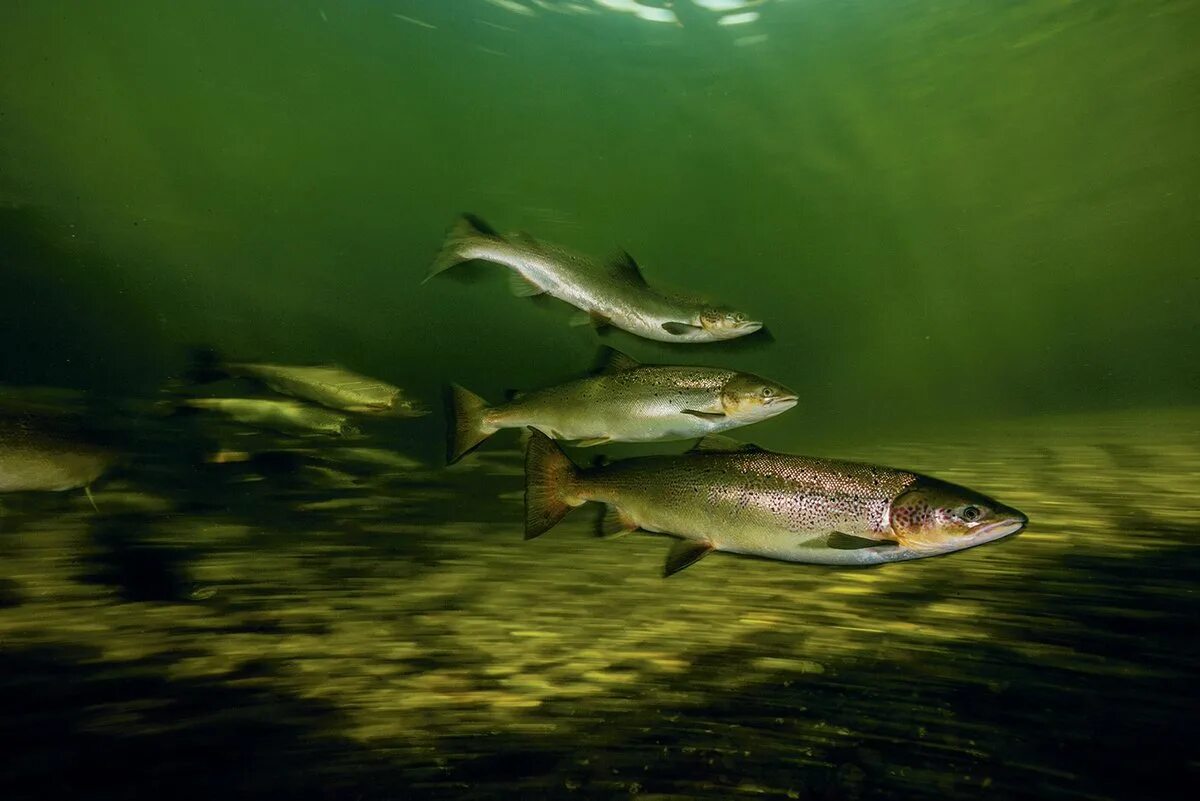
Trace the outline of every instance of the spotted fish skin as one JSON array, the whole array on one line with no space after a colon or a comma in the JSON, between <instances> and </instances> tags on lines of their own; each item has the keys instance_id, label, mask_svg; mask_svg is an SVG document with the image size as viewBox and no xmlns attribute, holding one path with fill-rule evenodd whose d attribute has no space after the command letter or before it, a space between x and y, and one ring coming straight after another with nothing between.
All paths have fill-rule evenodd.
<instances>
[{"instance_id":1,"label":"spotted fish skin","mask_svg":"<svg viewBox=\"0 0 1200 801\"><path fill-rule=\"evenodd\" d=\"M842 550L827 548L828 537L835 533L884 542L893 540L890 529L890 503L922 478L916 473L859 463L761 452L696 452L673 456L654 456L623 460L604 467L583 469L572 493L579 501L595 501L613 505L642 529L711 543L715 550L793 561L835 564L866 564L884 561L897 548Z\"/></svg>"},{"instance_id":2,"label":"spotted fish skin","mask_svg":"<svg viewBox=\"0 0 1200 801\"><path fill-rule=\"evenodd\" d=\"M603 535L641 529L681 538L671 549L665 572L669 576L714 550L788 561L835 565L867 565L928 557L973 547L1019 532L1029 521L1025 515L975 491L910 471L862 463L774 453L717 437L704 438L693 450L681 455L640 457L588 468L577 467L553 441L534 431L526 455L526 538L537 537L555 525L571 508L591 501L606 504L609 510L600 522Z\"/></svg>"},{"instance_id":3,"label":"spotted fish skin","mask_svg":"<svg viewBox=\"0 0 1200 801\"><path fill-rule=\"evenodd\" d=\"M721 411L720 396L722 389L736 373L727 369L695 367L644 366L630 370L580 379L558 386L526 393L511 401L493 407L485 419L490 426L508 428L532 426L557 439L586 439L603 434L616 441L639 442L694 438L741 424L736 418L722 416L716 421L684 414L686 410L717 413Z\"/></svg>"}]
</instances>

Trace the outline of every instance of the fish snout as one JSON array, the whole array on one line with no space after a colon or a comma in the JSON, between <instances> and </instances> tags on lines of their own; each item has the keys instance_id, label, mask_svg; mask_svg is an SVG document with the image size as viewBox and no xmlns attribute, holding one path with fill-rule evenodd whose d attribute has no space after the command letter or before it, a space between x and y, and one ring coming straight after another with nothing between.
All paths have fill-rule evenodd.
<instances>
[{"instance_id":1,"label":"fish snout","mask_svg":"<svg viewBox=\"0 0 1200 801\"><path fill-rule=\"evenodd\" d=\"M980 542L990 542L1017 534L1023 530L1028 524L1029 520L1028 516L1018 510L1006 508L998 516L997 520L987 523L975 531L974 538Z\"/></svg>"}]
</instances>

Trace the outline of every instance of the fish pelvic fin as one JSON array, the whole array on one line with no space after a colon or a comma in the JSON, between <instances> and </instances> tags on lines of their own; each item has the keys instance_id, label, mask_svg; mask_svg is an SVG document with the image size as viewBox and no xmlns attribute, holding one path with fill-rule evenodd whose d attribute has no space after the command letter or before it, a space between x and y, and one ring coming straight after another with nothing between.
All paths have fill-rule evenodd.
<instances>
[{"instance_id":1,"label":"fish pelvic fin","mask_svg":"<svg viewBox=\"0 0 1200 801\"><path fill-rule=\"evenodd\" d=\"M673 543L668 553L663 572L663 578L668 577L695 563L712 551L714 547L711 542L680 539Z\"/></svg>"},{"instance_id":2,"label":"fish pelvic fin","mask_svg":"<svg viewBox=\"0 0 1200 801\"><path fill-rule=\"evenodd\" d=\"M453 464L472 451L499 429L486 424L485 417L489 407L483 398L456 384L451 384L446 388L447 464Z\"/></svg>"},{"instance_id":3,"label":"fish pelvic fin","mask_svg":"<svg viewBox=\"0 0 1200 801\"><path fill-rule=\"evenodd\" d=\"M471 246L485 241L499 239L499 233L480 218L471 214L462 214L451 227L447 233L440 250L422 283L426 282L435 276L455 266L471 259L468 253Z\"/></svg>"},{"instance_id":4,"label":"fish pelvic fin","mask_svg":"<svg viewBox=\"0 0 1200 801\"><path fill-rule=\"evenodd\" d=\"M525 503L526 514L525 539L530 539L540 536L555 525L576 505L580 505L581 501L573 500L570 494L578 478L579 469L555 442L540 431L531 428L531 436L526 452L525 470L526 474Z\"/></svg>"}]
</instances>

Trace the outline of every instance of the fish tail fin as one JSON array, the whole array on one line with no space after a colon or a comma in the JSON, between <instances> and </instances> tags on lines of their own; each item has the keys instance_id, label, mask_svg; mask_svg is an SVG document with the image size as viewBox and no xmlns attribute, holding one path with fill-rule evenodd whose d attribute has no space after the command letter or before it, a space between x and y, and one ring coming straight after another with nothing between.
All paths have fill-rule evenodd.
<instances>
[{"instance_id":1,"label":"fish tail fin","mask_svg":"<svg viewBox=\"0 0 1200 801\"><path fill-rule=\"evenodd\" d=\"M475 258L470 253L472 246L486 242L501 239L498 233L478 216L464 213L456 220L447 233L441 248L422 283L428 282L433 277L457 265Z\"/></svg>"},{"instance_id":2,"label":"fish tail fin","mask_svg":"<svg viewBox=\"0 0 1200 801\"><path fill-rule=\"evenodd\" d=\"M579 501L571 502L570 494L578 479L579 470L556 443L540 431L531 430L531 436L526 453L525 467L526 477L525 501L526 513L525 539L531 539L541 535L558 523Z\"/></svg>"},{"instance_id":3,"label":"fish tail fin","mask_svg":"<svg viewBox=\"0 0 1200 801\"><path fill-rule=\"evenodd\" d=\"M485 400L479 396L456 384L449 384L445 392L447 425L447 464L453 464L472 451L499 429L486 424L485 415L489 408Z\"/></svg>"}]
</instances>

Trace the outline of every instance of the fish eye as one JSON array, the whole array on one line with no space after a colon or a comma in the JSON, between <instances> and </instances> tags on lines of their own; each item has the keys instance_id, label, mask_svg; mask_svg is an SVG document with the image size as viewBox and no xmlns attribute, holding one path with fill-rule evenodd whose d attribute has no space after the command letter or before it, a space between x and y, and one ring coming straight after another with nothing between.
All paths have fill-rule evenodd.
<instances>
[{"instance_id":1,"label":"fish eye","mask_svg":"<svg viewBox=\"0 0 1200 801\"><path fill-rule=\"evenodd\" d=\"M768 387L764 387L761 392L762 397L767 398L771 398L774 394L773 388Z\"/></svg>"},{"instance_id":2,"label":"fish eye","mask_svg":"<svg viewBox=\"0 0 1200 801\"><path fill-rule=\"evenodd\" d=\"M974 522L983 516L983 511L980 507L972 505L967 505L960 510L959 515L960 518L967 522Z\"/></svg>"},{"instance_id":3,"label":"fish eye","mask_svg":"<svg viewBox=\"0 0 1200 801\"><path fill-rule=\"evenodd\" d=\"M741 313L734 313L731 318L737 323L741 323L746 321L745 315Z\"/></svg>"}]
</instances>

